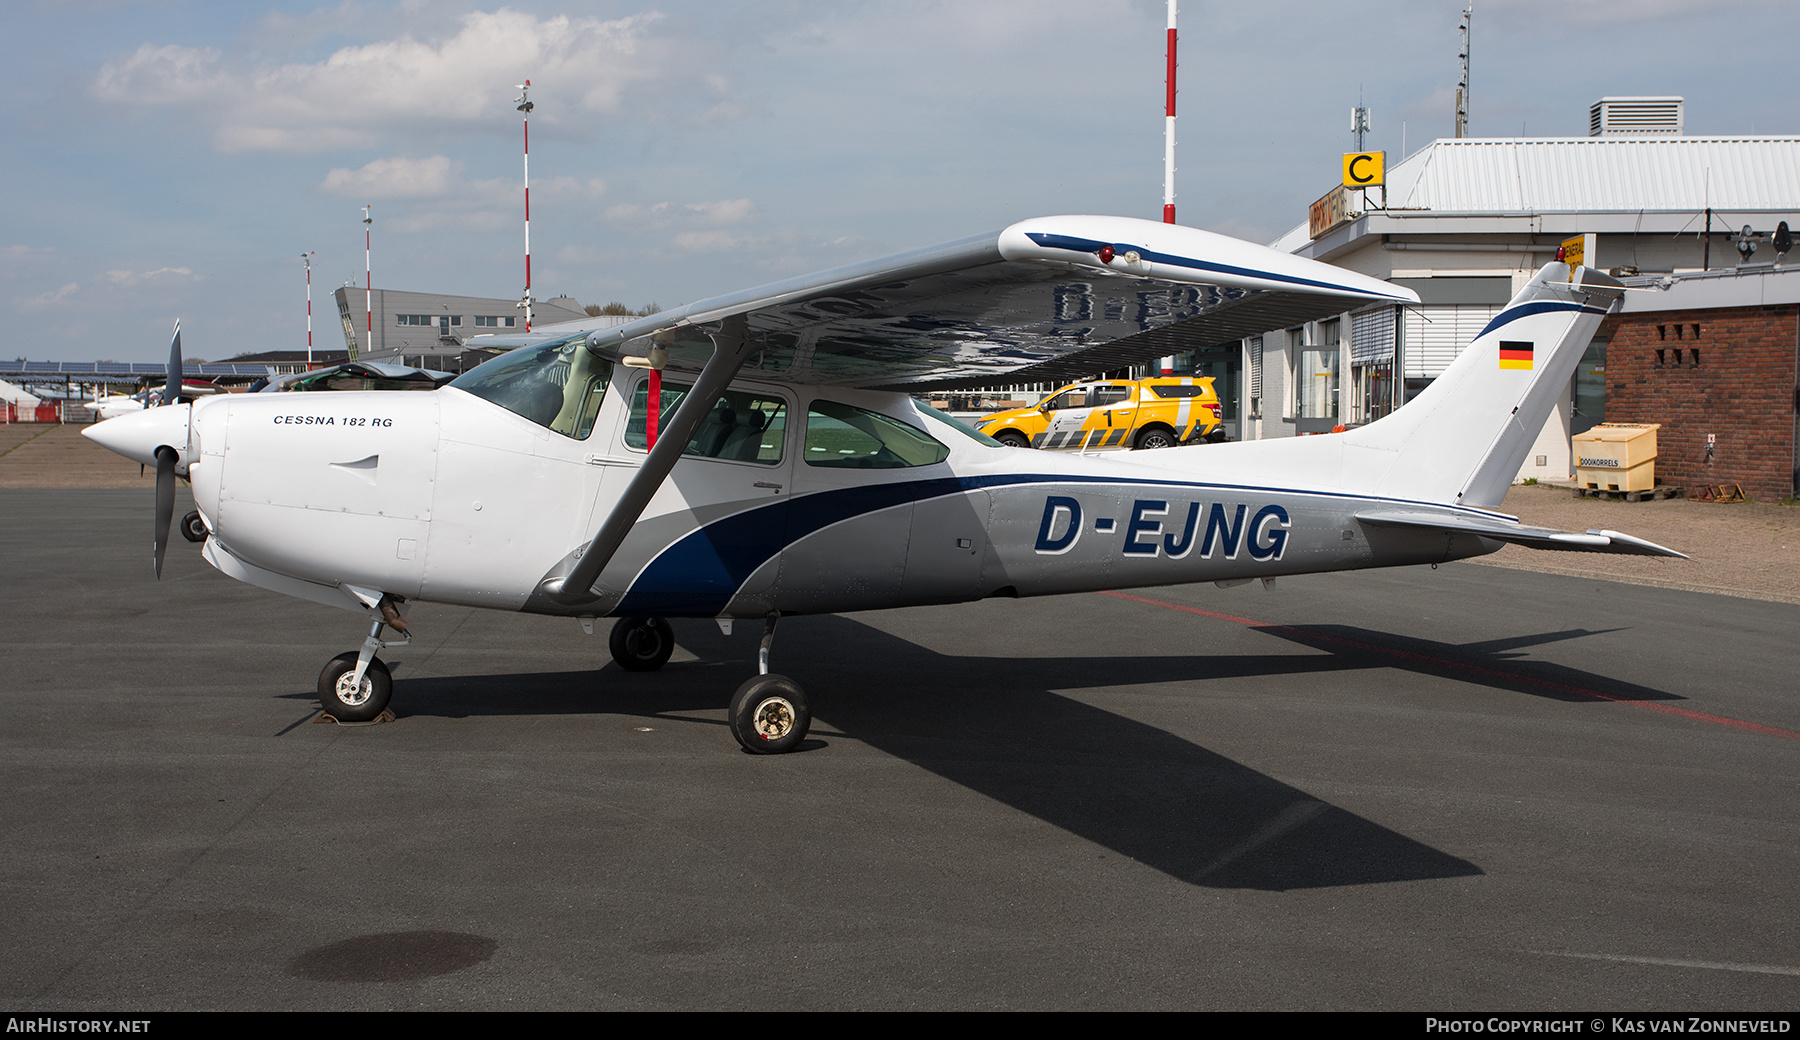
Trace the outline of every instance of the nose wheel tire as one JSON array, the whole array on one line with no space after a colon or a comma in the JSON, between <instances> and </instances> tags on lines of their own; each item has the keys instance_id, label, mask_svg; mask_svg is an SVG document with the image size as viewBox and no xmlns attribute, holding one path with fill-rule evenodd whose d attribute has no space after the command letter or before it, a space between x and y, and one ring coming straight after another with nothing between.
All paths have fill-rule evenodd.
<instances>
[{"instance_id":1,"label":"nose wheel tire","mask_svg":"<svg viewBox=\"0 0 1800 1040\"><path fill-rule=\"evenodd\" d=\"M659 618L627 617L619 620L612 629L609 639L609 649L614 660L625 670L637 672L657 670L667 663L674 649L673 629L666 620Z\"/></svg>"},{"instance_id":2,"label":"nose wheel tire","mask_svg":"<svg viewBox=\"0 0 1800 1040\"><path fill-rule=\"evenodd\" d=\"M779 754L793 750L804 740L810 726L810 712L804 692L794 681L782 675L767 674L754 677L739 688L732 698L729 713L730 727L733 735L746 750L758 754Z\"/></svg>"},{"instance_id":3,"label":"nose wheel tire","mask_svg":"<svg viewBox=\"0 0 1800 1040\"><path fill-rule=\"evenodd\" d=\"M318 691L321 705L325 713L342 722L361 722L373 720L386 708L392 693L391 672L379 658L372 658L360 684L352 685L351 679L355 670L358 656L356 652L347 652L334 657L326 666L319 678Z\"/></svg>"},{"instance_id":4,"label":"nose wheel tire","mask_svg":"<svg viewBox=\"0 0 1800 1040\"><path fill-rule=\"evenodd\" d=\"M181 533L186 540L197 543L204 542L209 535L199 512L196 510L186 513L182 519L180 526Z\"/></svg>"}]
</instances>

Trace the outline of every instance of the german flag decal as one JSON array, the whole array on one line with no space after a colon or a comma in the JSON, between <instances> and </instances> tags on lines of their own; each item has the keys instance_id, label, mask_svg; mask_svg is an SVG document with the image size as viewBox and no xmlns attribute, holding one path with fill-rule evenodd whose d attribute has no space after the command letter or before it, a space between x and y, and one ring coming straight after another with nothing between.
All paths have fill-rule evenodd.
<instances>
[{"instance_id":1,"label":"german flag decal","mask_svg":"<svg viewBox=\"0 0 1800 1040\"><path fill-rule=\"evenodd\" d=\"M1499 369L1510 369L1531 370L1533 366L1534 343L1525 341L1502 341L1499 346Z\"/></svg>"}]
</instances>

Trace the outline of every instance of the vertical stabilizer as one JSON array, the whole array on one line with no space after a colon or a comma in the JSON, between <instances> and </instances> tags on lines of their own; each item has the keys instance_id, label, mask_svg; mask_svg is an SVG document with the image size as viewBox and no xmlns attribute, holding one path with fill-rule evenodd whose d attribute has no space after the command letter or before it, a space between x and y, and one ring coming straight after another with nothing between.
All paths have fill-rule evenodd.
<instances>
[{"instance_id":1,"label":"vertical stabilizer","mask_svg":"<svg viewBox=\"0 0 1800 1040\"><path fill-rule=\"evenodd\" d=\"M1386 497L1485 507L1498 505L1565 388L1599 324L1625 294L1619 281L1590 269L1553 263L1546 265L1426 391L1389 416L1344 435L1346 477Z\"/></svg>"}]
</instances>

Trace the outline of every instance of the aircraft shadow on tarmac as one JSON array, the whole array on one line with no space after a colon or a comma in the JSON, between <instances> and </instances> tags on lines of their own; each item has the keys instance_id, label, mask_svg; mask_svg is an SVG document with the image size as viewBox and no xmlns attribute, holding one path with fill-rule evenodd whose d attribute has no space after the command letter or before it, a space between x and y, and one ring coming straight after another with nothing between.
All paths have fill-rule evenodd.
<instances>
[{"instance_id":1,"label":"aircraft shadow on tarmac","mask_svg":"<svg viewBox=\"0 0 1800 1040\"><path fill-rule=\"evenodd\" d=\"M1577 629L1456 644L1406 637L1359 627L1335 625L1255 626L1256 631L1332 653L1332 671L1373 668L1393 668L1567 702L1629 701L1675 701L1688 699L1679 695L1552 662L1522 659L1517 649L1606 634L1620 629L1595 630Z\"/></svg>"},{"instance_id":2,"label":"aircraft shadow on tarmac","mask_svg":"<svg viewBox=\"0 0 1800 1040\"><path fill-rule=\"evenodd\" d=\"M1478 866L1413 840L1168 732L1051 691L1343 670L1347 664L1332 655L1035 658L948 657L849 619L827 615L783 623L776 669L802 673L813 696L817 730L831 728L1029 815L1189 883L1213 888L1282 890L1481 875ZM407 679L397 667L394 704L401 714L448 717L553 713L620 713L667 719L674 713L721 707L729 690L750 674L753 640L722 637L711 623L677 623L678 644L699 657L647 675L617 670Z\"/></svg>"}]
</instances>

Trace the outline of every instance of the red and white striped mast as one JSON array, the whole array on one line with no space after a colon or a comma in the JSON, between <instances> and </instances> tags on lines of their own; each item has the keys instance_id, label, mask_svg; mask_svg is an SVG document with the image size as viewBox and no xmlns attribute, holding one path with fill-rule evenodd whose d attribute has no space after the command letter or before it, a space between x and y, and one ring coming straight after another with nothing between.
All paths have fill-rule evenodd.
<instances>
[{"instance_id":1,"label":"red and white striped mast","mask_svg":"<svg viewBox=\"0 0 1800 1040\"><path fill-rule=\"evenodd\" d=\"M1167 11L1166 80L1164 190L1163 221L1167 223L1175 223L1174 184L1175 162L1176 82L1177 60L1177 0L1168 0Z\"/></svg>"},{"instance_id":2,"label":"red and white striped mast","mask_svg":"<svg viewBox=\"0 0 1800 1040\"><path fill-rule=\"evenodd\" d=\"M529 207L529 115L535 106L528 99L530 80L518 85L521 92L516 109L522 113L524 150L524 226L525 248L525 287L522 305L525 311L525 329L529 333L532 323L532 312L530 242L529 229L530 224Z\"/></svg>"},{"instance_id":3,"label":"red and white striped mast","mask_svg":"<svg viewBox=\"0 0 1800 1040\"><path fill-rule=\"evenodd\" d=\"M1165 132L1163 223L1175 224L1175 193L1174 189L1175 151L1177 44L1177 0L1167 0ZM1174 367L1174 358L1170 356L1160 359L1159 366L1162 375L1172 375Z\"/></svg>"},{"instance_id":4,"label":"red and white striped mast","mask_svg":"<svg viewBox=\"0 0 1800 1040\"><path fill-rule=\"evenodd\" d=\"M306 299L307 303L306 314L307 340L307 370L310 371L313 367L312 299L311 291L310 260L317 251L308 251L301 254L305 266L306 278Z\"/></svg>"},{"instance_id":5,"label":"red and white striped mast","mask_svg":"<svg viewBox=\"0 0 1800 1040\"><path fill-rule=\"evenodd\" d=\"M367 347L372 350L373 346L372 325L372 276L371 253L371 231L372 219L370 205L365 205L363 222L365 226L365 290Z\"/></svg>"}]
</instances>

